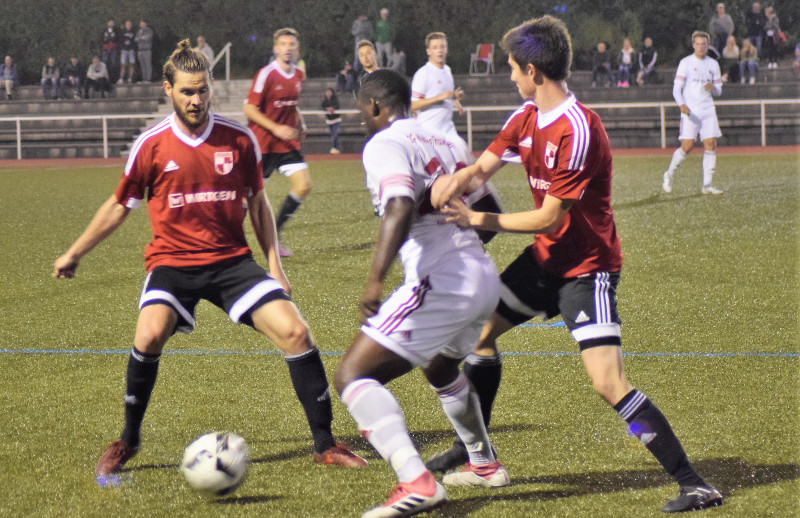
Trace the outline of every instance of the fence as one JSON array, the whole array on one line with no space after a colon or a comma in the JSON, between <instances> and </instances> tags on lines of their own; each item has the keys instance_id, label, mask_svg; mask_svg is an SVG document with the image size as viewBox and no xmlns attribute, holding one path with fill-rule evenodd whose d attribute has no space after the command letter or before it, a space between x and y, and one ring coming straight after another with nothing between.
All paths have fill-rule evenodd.
<instances>
[{"instance_id":1,"label":"fence","mask_svg":"<svg viewBox=\"0 0 800 518\"><path fill-rule=\"evenodd\" d=\"M163 117L163 114L126 114L124 115L86 115L26 117L21 116L0 118L0 123L7 122L15 122L16 128L16 141L17 159L21 160L23 147L22 134L22 123L26 121L83 120L102 120L102 141L104 158L109 158L108 121L118 119L143 119ZM595 109L654 108L659 110L661 141L661 147L665 149L667 144L666 123L666 108L675 109L675 104L666 102L652 102L648 103L605 103L587 104L588 108ZM768 100L739 100L717 101L716 106L760 106L761 146L767 146L766 129L766 105L787 105L800 104L800 99L770 99ZM467 123L467 139L470 149L473 149L473 113L497 111L511 113L519 106L484 106L482 107L465 107ZM326 112L318 110L302 110L303 115L323 116ZM340 110L339 113L348 114L357 114L358 110ZM242 112L220 113L226 116L241 116Z\"/></svg>"}]
</instances>

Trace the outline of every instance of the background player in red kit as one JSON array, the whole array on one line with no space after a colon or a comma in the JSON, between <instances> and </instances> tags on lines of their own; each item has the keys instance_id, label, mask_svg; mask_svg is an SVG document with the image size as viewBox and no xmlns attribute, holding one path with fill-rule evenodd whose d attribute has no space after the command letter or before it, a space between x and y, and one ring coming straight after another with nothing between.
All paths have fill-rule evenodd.
<instances>
[{"instance_id":1,"label":"background player in red kit","mask_svg":"<svg viewBox=\"0 0 800 518\"><path fill-rule=\"evenodd\" d=\"M297 106L305 71L297 66L299 55L299 34L294 28L282 28L274 33L274 61L259 70L254 79L244 105L244 112L251 128L257 137L263 156L262 168L265 180L276 169L290 180L291 188L276 219L277 230L279 234L284 225L294 214L310 191L312 186L307 165L300 150L300 141L304 128ZM288 257L293 254L285 246L279 245L280 256Z\"/></svg>"},{"instance_id":2,"label":"background player in red kit","mask_svg":"<svg viewBox=\"0 0 800 518\"><path fill-rule=\"evenodd\" d=\"M254 136L245 126L209 113L211 80L208 60L184 39L164 66L164 89L176 112L140 136L135 142L116 192L102 205L87 228L64 255L55 260L54 277L73 278L81 258L115 230L146 197L153 238L145 249L146 277L142 293L135 337L127 368L125 406L125 427L119 439L111 443L97 464L98 484L108 485L108 476L118 471L139 450L141 425L157 376L160 354L169 337L176 332L191 332L195 324L195 305L204 298L224 310L234 322L247 324L271 339L284 353L296 393L303 406L314 438L314 462L362 467L367 463L335 440L331 433L332 412L328 384L320 356L310 337L309 330L289 296L290 290L276 248L276 233L270 205L263 190L263 180L259 168L261 156ZM269 265L269 275L255 261L245 239L243 199L247 201L253 230Z\"/></svg>"},{"instance_id":3,"label":"background player in red kit","mask_svg":"<svg viewBox=\"0 0 800 518\"><path fill-rule=\"evenodd\" d=\"M693 510L722 504L722 496L696 473L666 418L646 396L628 383L622 367L620 322L616 306L616 292L623 258L611 208L612 159L607 135L598 115L578 103L566 86L572 55L570 37L562 21L547 16L525 22L507 33L500 44L508 54L512 78L525 102L508 120L502 130L475 164L449 176L441 176L433 185L432 202L460 226L500 232L535 233L534 242L501 273L501 301L484 328L475 353L486 361L470 364L464 369L478 392L487 424L500 380L500 361L495 340L508 330L538 315L548 319L560 314L580 348L582 360L596 391L626 420L630 430L644 444L680 486L680 495L663 506L666 513ZM503 166L502 156L518 155L525 169L536 208L527 212L504 214L474 212L458 199L473 178L488 179ZM464 462L463 447L458 445L428 462L429 469L449 469Z\"/></svg>"}]
</instances>

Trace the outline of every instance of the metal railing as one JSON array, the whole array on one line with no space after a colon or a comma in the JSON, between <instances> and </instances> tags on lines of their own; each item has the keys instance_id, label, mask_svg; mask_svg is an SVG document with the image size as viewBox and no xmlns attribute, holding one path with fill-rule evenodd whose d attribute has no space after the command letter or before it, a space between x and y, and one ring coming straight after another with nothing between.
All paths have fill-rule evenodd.
<instances>
[{"instance_id":1,"label":"metal railing","mask_svg":"<svg viewBox=\"0 0 800 518\"><path fill-rule=\"evenodd\" d=\"M225 80L228 81L230 80L230 67L231 51L232 43L228 42L220 51L215 57L211 63L211 69L213 70L214 66L220 61L223 56L225 57Z\"/></svg>"},{"instance_id":2,"label":"metal railing","mask_svg":"<svg viewBox=\"0 0 800 518\"><path fill-rule=\"evenodd\" d=\"M149 114L81 115L59 116L41 116L31 117L27 116L5 117L0 117L0 122L14 122L16 127L16 143L17 159L22 159L23 144L22 139L22 123L29 121L78 120L100 120L102 124L102 134L103 158L109 158L108 120L127 119L143 119L164 118L164 113ZM649 103L594 103L585 105L592 109L656 108L659 112L661 141L661 148L667 148L666 117L667 108L678 110L673 102L651 102ZM785 105L800 104L800 99L769 99L767 100L740 100L716 101L715 105L740 106L760 106L760 122L761 146L767 146L766 128L766 105ZM518 106L499 106L465 107L467 123L467 141L471 151L473 148L473 113L498 111L510 113L517 109ZM327 112L320 110L302 110L301 114L305 116L324 116ZM345 109L337 112L343 114L357 114L359 110ZM242 112L224 112L219 115L230 116L243 116Z\"/></svg>"}]
</instances>

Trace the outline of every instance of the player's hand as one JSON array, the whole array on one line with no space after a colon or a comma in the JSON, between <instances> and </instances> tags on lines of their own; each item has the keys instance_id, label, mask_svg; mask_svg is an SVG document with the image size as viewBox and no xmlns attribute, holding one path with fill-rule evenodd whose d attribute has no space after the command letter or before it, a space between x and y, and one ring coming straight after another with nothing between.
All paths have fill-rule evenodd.
<instances>
[{"instance_id":1,"label":"player's hand","mask_svg":"<svg viewBox=\"0 0 800 518\"><path fill-rule=\"evenodd\" d=\"M52 276L59 279L70 278L75 277L77 268L79 264L79 260L71 256L64 254L55 261Z\"/></svg>"},{"instance_id":2,"label":"player's hand","mask_svg":"<svg viewBox=\"0 0 800 518\"><path fill-rule=\"evenodd\" d=\"M270 269L270 274L281 286L286 294L291 296L292 292L292 287L281 268L276 271L275 269Z\"/></svg>"},{"instance_id":3,"label":"player's hand","mask_svg":"<svg viewBox=\"0 0 800 518\"><path fill-rule=\"evenodd\" d=\"M277 137L282 140L298 140L301 135L300 129L286 125L278 125L272 133Z\"/></svg>"},{"instance_id":4,"label":"player's hand","mask_svg":"<svg viewBox=\"0 0 800 518\"><path fill-rule=\"evenodd\" d=\"M454 223L461 228L471 228L471 217L473 213L466 205L465 203L458 198L452 198L446 205L442 207L441 212L447 216L444 222L447 223Z\"/></svg>"},{"instance_id":5,"label":"player's hand","mask_svg":"<svg viewBox=\"0 0 800 518\"><path fill-rule=\"evenodd\" d=\"M464 96L464 92L462 88L461 87L457 87L454 92L453 95L454 100L459 101L463 100Z\"/></svg>"},{"instance_id":6,"label":"player's hand","mask_svg":"<svg viewBox=\"0 0 800 518\"><path fill-rule=\"evenodd\" d=\"M705 91L709 91L713 89L713 84L711 83L706 83L703 88L704 88Z\"/></svg>"},{"instance_id":7,"label":"player's hand","mask_svg":"<svg viewBox=\"0 0 800 518\"><path fill-rule=\"evenodd\" d=\"M684 104L685 105L680 105L679 108L682 114L689 115L691 115L691 113L688 107Z\"/></svg>"},{"instance_id":8,"label":"player's hand","mask_svg":"<svg viewBox=\"0 0 800 518\"><path fill-rule=\"evenodd\" d=\"M465 112L465 110L459 100L455 100L453 103L454 108L456 109L459 115L463 115Z\"/></svg>"},{"instance_id":9,"label":"player's hand","mask_svg":"<svg viewBox=\"0 0 800 518\"><path fill-rule=\"evenodd\" d=\"M464 188L461 184L460 175L457 173L452 175L444 174L439 176L433 183L431 187L431 203L434 208L438 209L447 204L450 199L457 197L463 194Z\"/></svg>"},{"instance_id":10,"label":"player's hand","mask_svg":"<svg viewBox=\"0 0 800 518\"><path fill-rule=\"evenodd\" d=\"M375 281L373 282L368 282L367 286L359 304L359 309L362 315L362 322L378 313L381 302L381 297L383 289L383 283Z\"/></svg>"}]
</instances>

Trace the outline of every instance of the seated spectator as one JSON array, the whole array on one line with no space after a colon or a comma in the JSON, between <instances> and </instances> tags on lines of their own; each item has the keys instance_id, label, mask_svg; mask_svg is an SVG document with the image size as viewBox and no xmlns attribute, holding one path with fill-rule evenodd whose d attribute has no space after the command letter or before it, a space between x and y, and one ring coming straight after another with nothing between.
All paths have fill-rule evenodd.
<instances>
[{"instance_id":1,"label":"seated spectator","mask_svg":"<svg viewBox=\"0 0 800 518\"><path fill-rule=\"evenodd\" d=\"M47 58L46 62L43 66L41 76L41 87L44 100L45 99L56 99L59 97L60 79L60 70L55 61L55 58L51 56ZM50 93L48 96L48 89Z\"/></svg>"},{"instance_id":2,"label":"seated spectator","mask_svg":"<svg viewBox=\"0 0 800 518\"><path fill-rule=\"evenodd\" d=\"M92 97L96 97L98 92L102 97L106 97L106 93L111 91L111 85L108 70L104 62L101 61L98 56L94 56L87 70L87 79L85 89L85 97L88 97L91 89Z\"/></svg>"},{"instance_id":3,"label":"seated spectator","mask_svg":"<svg viewBox=\"0 0 800 518\"><path fill-rule=\"evenodd\" d=\"M797 78L800 79L800 42L796 46L794 51L795 55L795 59L792 64L793 70Z\"/></svg>"},{"instance_id":4,"label":"seated spectator","mask_svg":"<svg viewBox=\"0 0 800 518\"><path fill-rule=\"evenodd\" d=\"M654 47L652 38L646 37L644 40L644 45L639 53L639 71L637 75L637 83L641 86L645 84L655 84L659 83L659 78L656 69L658 54Z\"/></svg>"},{"instance_id":5,"label":"seated spectator","mask_svg":"<svg viewBox=\"0 0 800 518\"><path fill-rule=\"evenodd\" d=\"M196 39L197 45L194 50L198 51L204 55L208 60L210 65L213 61L215 56L213 49L207 44L205 39L203 35L198 35Z\"/></svg>"},{"instance_id":6,"label":"seated spectator","mask_svg":"<svg viewBox=\"0 0 800 518\"><path fill-rule=\"evenodd\" d=\"M723 81L728 81L738 83L740 78L739 70L740 50L736 42L736 38L732 35L729 35L725 46L722 50L722 60L720 64Z\"/></svg>"},{"instance_id":7,"label":"seated spectator","mask_svg":"<svg viewBox=\"0 0 800 518\"><path fill-rule=\"evenodd\" d=\"M406 56L404 52L393 45L390 64L389 68L394 71L404 76L405 76L407 72L406 67Z\"/></svg>"},{"instance_id":8,"label":"seated spectator","mask_svg":"<svg viewBox=\"0 0 800 518\"><path fill-rule=\"evenodd\" d=\"M330 133L331 145L330 154L340 154L338 134L339 128L342 121L340 114L336 112L340 107L337 96L332 88L327 88L321 104L322 109L326 111L326 123Z\"/></svg>"},{"instance_id":9,"label":"seated spectator","mask_svg":"<svg viewBox=\"0 0 800 518\"><path fill-rule=\"evenodd\" d=\"M740 61L739 65L740 71L740 81L743 85L745 82L745 72L749 78L749 84L755 84L758 70L758 57L757 48L752 43L749 38L744 38L740 53Z\"/></svg>"},{"instance_id":10,"label":"seated spectator","mask_svg":"<svg viewBox=\"0 0 800 518\"><path fill-rule=\"evenodd\" d=\"M13 59L7 55L4 59L4 63L0 65L0 80L5 88L6 96L7 101L11 99L18 80L17 69L16 65L13 63Z\"/></svg>"},{"instance_id":11,"label":"seated spectator","mask_svg":"<svg viewBox=\"0 0 800 518\"><path fill-rule=\"evenodd\" d=\"M635 49L633 48L629 39L625 38L623 41L623 45L620 51L618 59L619 66L618 71L618 77L617 86L620 87L626 88L630 86L630 82L631 72L635 65Z\"/></svg>"},{"instance_id":12,"label":"seated spectator","mask_svg":"<svg viewBox=\"0 0 800 518\"><path fill-rule=\"evenodd\" d=\"M355 87L355 74L352 65L349 60L346 60L343 69L337 74L336 83L336 91L352 93Z\"/></svg>"},{"instance_id":13,"label":"seated spectator","mask_svg":"<svg viewBox=\"0 0 800 518\"><path fill-rule=\"evenodd\" d=\"M611 71L611 60L610 53L607 51L605 42L599 42L593 57L592 82L592 86L593 88L597 86L598 75L602 75L607 77L609 85L613 85L613 77Z\"/></svg>"},{"instance_id":14,"label":"seated spectator","mask_svg":"<svg viewBox=\"0 0 800 518\"><path fill-rule=\"evenodd\" d=\"M70 58L70 62L66 65L64 73L60 81L61 94L66 98L72 97L76 99L81 98L81 92L86 72L83 66L79 61L77 57L74 56ZM71 96L69 92L72 92Z\"/></svg>"}]
</instances>

